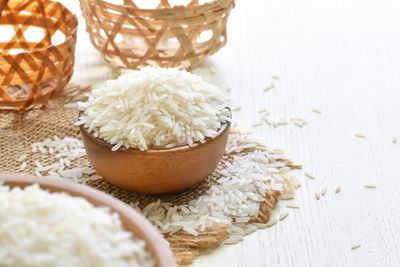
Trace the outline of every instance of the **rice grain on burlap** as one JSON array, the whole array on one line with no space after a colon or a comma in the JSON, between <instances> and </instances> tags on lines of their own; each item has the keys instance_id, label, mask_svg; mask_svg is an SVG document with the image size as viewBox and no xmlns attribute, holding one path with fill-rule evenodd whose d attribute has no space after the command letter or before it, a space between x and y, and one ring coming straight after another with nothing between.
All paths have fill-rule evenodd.
<instances>
[{"instance_id":1,"label":"rice grain on burlap","mask_svg":"<svg viewBox=\"0 0 400 267\"><path fill-rule=\"evenodd\" d=\"M16 160L22 155L27 154L25 173L34 174L34 163L37 159L43 166L58 162L51 154L35 153L31 152L31 143L40 142L47 138L52 138L56 135L61 138L68 136L80 139L79 127L73 125L78 117L78 110L63 107L72 100L68 93L78 90L87 90L87 88L80 88L76 86L71 86L62 93L51 99L43 109L20 112L0 112L0 172L11 173L21 173L20 167L21 163ZM211 185L216 183L220 176L220 170L226 166L226 162L233 161L233 154L225 155L215 171L202 183L180 193L157 196L153 196L129 192L112 185L103 179L86 182L88 185L108 193L129 204L139 202L141 208L158 199L179 205L185 203L203 194ZM197 236L191 235L182 230L176 233L163 235L168 241L176 259L179 265L189 264L200 253L218 246L228 235L227 229L229 225L217 225L206 229ZM253 218L251 222L267 222L271 216L271 211L278 200L279 192L270 190L260 208L260 213L257 218ZM86 157L73 161L72 167L89 167L90 163ZM296 168L300 167L286 160L287 165ZM268 149L261 145L257 149Z\"/></svg>"}]
</instances>

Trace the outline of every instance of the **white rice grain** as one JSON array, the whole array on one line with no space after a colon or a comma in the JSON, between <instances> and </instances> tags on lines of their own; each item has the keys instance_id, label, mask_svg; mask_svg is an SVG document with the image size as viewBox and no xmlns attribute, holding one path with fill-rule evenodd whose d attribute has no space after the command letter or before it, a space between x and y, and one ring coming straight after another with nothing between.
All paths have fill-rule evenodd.
<instances>
[{"instance_id":1,"label":"white rice grain","mask_svg":"<svg viewBox=\"0 0 400 267\"><path fill-rule=\"evenodd\" d=\"M27 162L23 162L20 166L19 170L21 170L21 171L25 169L27 165Z\"/></svg>"},{"instance_id":2,"label":"white rice grain","mask_svg":"<svg viewBox=\"0 0 400 267\"><path fill-rule=\"evenodd\" d=\"M325 196L325 195L327 192L327 186L326 188L325 186L321 188L321 196Z\"/></svg>"},{"instance_id":3,"label":"white rice grain","mask_svg":"<svg viewBox=\"0 0 400 267\"><path fill-rule=\"evenodd\" d=\"M262 123L260 122L256 122L251 125L253 127L257 127L262 126Z\"/></svg>"},{"instance_id":4,"label":"white rice grain","mask_svg":"<svg viewBox=\"0 0 400 267\"><path fill-rule=\"evenodd\" d=\"M235 221L238 223L242 223L249 222L250 218L251 217L237 217L239 218L235 218Z\"/></svg>"},{"instance_id":5,"label":"white rice grain","mask_svg":"<svg viewBox=\"0 0 400 267\"><path fill-rule=\"evenodd\" d=\"M339 193L341 191L341 187L339 184L337 187L336 185L335 192L335 193Z\"/></svg>"},{"instance_id":6,"label":"white rice grain","mask_svg":"<svg viewBox=\"0 0 400 267\"><path fill-rule=\"evenodd\" d=\"M251 225L253 226L249 226L244 232L245 235L248 235L254 232L258 229L257 226Z\"/></svg>"},{"instance_id":7,"label":"white rice grain","mask_svg":"<svg viewBox=\"0 0 400 267\"><path fill-rule=\"evenodd\" d=\"M242 241L243 240L243 236L235 235L236 236L232 236L224 241L224 244L227 245L231 245L236 244Z\"/></svg>"},{"instance_id":8,"label":"white rice grain","mask_svg":"<svg viewBox=\"0 0 400 267\"><path fill-rule=\"evenodd\" d=\"M315 198L318 200L320 200L321 195L319 190L315 192Z\"/></svg>"},{"instance_id":9,"label":"white rice grain","mask_svg":"<svg viewBox=\"0 0 400 267\"><path fill-rule=\"evenodd\" d=\"M280 199L283 200L290 200L294 199L294 194L284 194L280 196Z\"/></svg>"},{"instance_id":10,"label":"white rice grain","mask_svg":"<svg viewBox=\"0 0 400 267\"><path fill-rule=\"evenodd\" d=\"M321 110L317 108L314 107L310 110L312 110L312 112L316 113L321 114Z\"/></svg>"},{"instance_id":11,"label":"white rice grain","mask_svg":"<svg viewBox=\"0 0 400 267\"><path fill-rule=\"evenodd\" d=\"M288 121L284 119L280 119L277 123L279 125L287 125L288 123Z\"/></svg>"},{"instance_id":12,"label":"white rice grain","mask_svg":"<svg viewBox=\"0 0 400 267\"><path fill-rule=\"evenodd\" d=\"M268 228L274 226L278 221L276 217L272 217L274 218L271 218L265 226Z\"/></svg>"},{"instance_id":13,"label":"white rice grain","mask_svg":"<svg viewBox=\"0 0 400 267\"><path fill-rule=\"evenodd\" d=\"M307 172L305 172L304 175L309 178L314 180L315 178L311 173Z\"/></svg>"},{"instance_id":14,"label":"white rice grain","mask_svg":"<svg viewBox=\"0 0 400 267\"><path fill-rule=\"evenodd\" d=\"M279 215L279 220L282 221L288 217L289 213L288 211L285 211Z\"/></svg>"},{"instance_id":15,"label":"white rice grain","mask_svg":"<svg viewBox=\"0 0 400 267\"><path fill-rule=\"evenodd\" d=\"M198 236L198 232L193 229L189 227L183 227L183 230L193 235L194 236Z\"/></svg>"},{"instance_id":16,"label":"white rice grain","mask_svg":"<svg viewBox=\"0 0 400 267\"><path fill-rule=\"evenodd\" d=\"M293 125L294 124L299 127L301 128L305 125L304 124L297 121L293 121Z\"/></svg>"},{"instance_id":17,"label":"white rice grain","mask_svg":"<svg viewBox=\"0 0 400 267\"><path fill-rule=\"evenodd\" d=\"M22 162L23 161L27 158L27 154L24 154L20 156L17 160L18 162Z\"/></svg>"}]
</instances>

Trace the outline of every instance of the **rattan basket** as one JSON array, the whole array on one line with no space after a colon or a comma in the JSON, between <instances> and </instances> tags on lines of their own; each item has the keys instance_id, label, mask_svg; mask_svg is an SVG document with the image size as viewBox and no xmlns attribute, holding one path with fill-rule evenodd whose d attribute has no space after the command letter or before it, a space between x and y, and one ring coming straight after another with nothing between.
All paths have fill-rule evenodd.
<instances>
[{"instance_id":1,"label":"rattan basket","mask_svg":"<svg viewBox=\"0 0 400 267\"><path fill-rule=\"evenodd\" d=\"M47 0L0 0L0 109L22 110L43 107L55 91L63 89L70 79L73 71L77 24L77 18L60 3Z\"/></svg>"},{"instance_id":2,"label":"rattan basket","mask_svg":"<svg viewBox=\"0 0 400 267\"><path fill-rule=\"evenodd\" d=\"M115 66L136 69L148 65L168 67L191 68L209 55L213 54L226 44L227 39L226 32L226 24L231 10L234 6L234 0L214 0L200 5L198 0L188 0L188 6L171 6L168 0L161 0L156 9L139 9L134 0L120 0L120 5L113 3L109 0L80 0L81 9L86 22L86 28L90 36L91 42L107 61Z\"/></svg>"}]
</instances>

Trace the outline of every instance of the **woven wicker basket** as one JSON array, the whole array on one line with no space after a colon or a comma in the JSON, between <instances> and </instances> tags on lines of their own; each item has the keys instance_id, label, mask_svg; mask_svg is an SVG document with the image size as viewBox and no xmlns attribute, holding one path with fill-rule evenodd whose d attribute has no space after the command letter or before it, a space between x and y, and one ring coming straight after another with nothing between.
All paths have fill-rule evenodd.
<instances>
[{"instance_id":1,"label":"woven wicker basket","mask_svg":"<svg viewBox=\"0 0 400 267\"><path fill-rule=\"evenodd\" d=\"M216 0L203 4L199 4L198 0L188 0L188 6L171 6L168 0L161 0L156 9L139 9L133 0L120 0L121 6L106 0L80 0L81 8L92 43L100 52L105 59L115 66L136 69L148 65L168 67L191 68L209 55L213 54L226 44L226 24L231 10L234 6L234 0Z\"/></svg>"},{"instance_id":2,"label":"woven wicker basket","mask_svg":"<svg viewBox=\"0 0 400 267\"><path fill-rule=\"evenodd\" d=\"M59 3L46 0L0 0L0 7L0 109L22 110L43 107L55 91L63 89L70 79L73 71L77 24L77 19L69 10Z\"/></svg>"}]
</instances>

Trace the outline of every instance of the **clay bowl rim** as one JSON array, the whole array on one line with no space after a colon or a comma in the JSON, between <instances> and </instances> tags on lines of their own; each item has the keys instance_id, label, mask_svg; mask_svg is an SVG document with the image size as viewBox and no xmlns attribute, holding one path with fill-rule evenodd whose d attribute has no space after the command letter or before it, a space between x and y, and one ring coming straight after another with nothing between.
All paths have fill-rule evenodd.
<instances>
[{"instance_id":1,"label":"clay bowl rim","mask_svg":"<svg viewBox=\"0 0 400 267\"><path fill-rule=\"evenodd\" d=\"M0 174L0 182L11 187L23 187L35 184L46 187L50 192L65 192L73 196L76 196L84 198L91 203L96 202L95 206L107 206L114 212L118 213L122 221L123 218L136 228L138 228L143 235L141 239L145 239L147 248L147 250L155 261L157 267L172 267L176 265L173 255L165 240L152 224L141 214L125 203L120 200L115 198L108 194L99 190L87 186L53 178L37 177L31 175L11 174ZM127 231L132 232L131 230L125 229Z\"/></svg>"},{"instance_id":2,"label":"clay bowl rim","mask_svg":"<svg viewBox=\"0 0 400 267\"><path fill-rule=\"evenodd\" d=\"M61 3L57 1L49 0L44 0L43 3L47 4L51 3L58 4L63 8L63 10L73 17L73 21L71 21L71 24L74 25L73 29L69 32L65 33L58 29L65 35L65 39L61 42L56 44L52 43L41 48L31 48L28 50L24 49L24 50L25 51L14 54L6 53L0 53L0 56L9 56L13 57L27 55L34 55L46 52L54 47L61 47L68 43L72 41L76 44L76 39L78 39L73 37L77 33L78 29L78 19L77 15L71 12L66 6ZM30 24L29 23L28 27L39 27L34 25ZM13 25L15 24L7 23L9 24L4 24L7 25ZM22 24L23 23L18 23L14 25ZM32 14L36 14L37 12L36 13L32 13ZM2 65L7 65L8 64L4 64ZM10 10L14 11L14 9Z\"/></svg>"},{"instance_id":3,"label":"clay bowl rim","mask_svg":"<svg viewBox=\"0 0 400 267\"><path fill-rule=\"evenodd\" d=\"M92 133L87 130L89 129L85 127L84 124L79 125L81 133L82 133L93 142L102 147L106 147L108 149L113 152L136 153L171 153L181 151L186 151L193 150L199 147L204 144L209 143L216 139L223 134L227 130L231 128L229 127L232 122L228 121L221 125L221 126L217 131L217 135L212 138L206 138L204 143L199 142L195 142L192 146L187 145L182 145L170 148L150 148L146 150L141 150L137 148L126 148L122 146L116 151L111 150L114 145L107 142L103 139L99 137L95 137ZM232 120L232 111L229 116ZM79 118L83 112L81 111L79 113Z\"/></svg>"}]
</instances>

